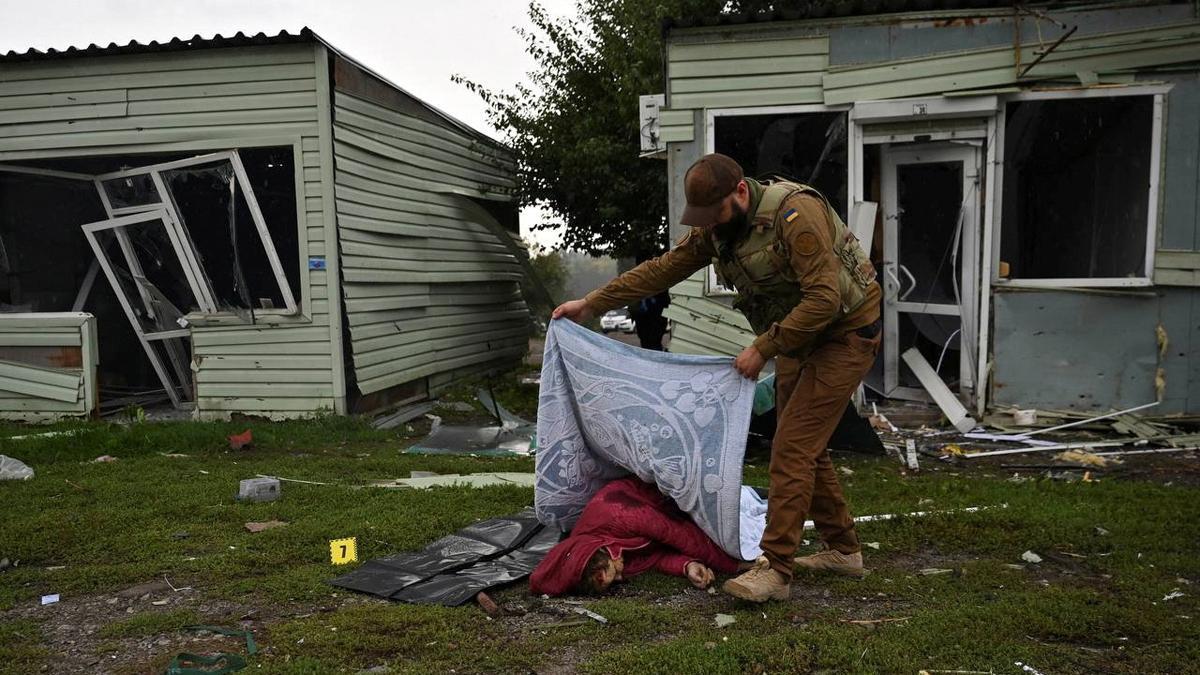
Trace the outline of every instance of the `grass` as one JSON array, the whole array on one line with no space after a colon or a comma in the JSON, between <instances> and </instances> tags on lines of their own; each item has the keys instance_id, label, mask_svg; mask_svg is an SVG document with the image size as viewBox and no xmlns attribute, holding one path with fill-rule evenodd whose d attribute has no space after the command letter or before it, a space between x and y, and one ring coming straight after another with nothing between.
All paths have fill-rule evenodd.
<instances>
[{"instance_id":1,"label":"grass","mask_svg":"<svg viewBox=\"0 0 1200 675\"><path fill-rule=\"evenodd\" d=\"M326 583L343 570L329 565L329 539L356 535L361 561L417 547L480 518L513 512L531 503L532 491L516 487L414 491L359 488L370 479L405 476L410 472L532 471L532 459L408 455L402 452L423 430L376 431L359 420L332 418L290 423L81 425L76 435L0 442L0 451L34 466L34 480L0 485L0 556L21 562L0 575L0 672L33 672L58 663L55 633L67 619L37 606L41 594L61 593L60 610L110 597L119 589L162 578L195 588L196 603L124 610L124 602L94 621L94 653L133 659L128 672L160 670L169 654L138 655L140 640L176 637L185 625L219 622L236 627L239 615L258 612L251 626L263 650L251 663L264 673L326 673L388 666L395 672L525 672L553 667L592 673L903 672L956 669L1018 673L1017 660L1048 673L1194 673L1200 648L1200 506L1195 489L1129 481L1067 482L1043 480L1015 483L978 466L901 476L892 460L850 457L844 484L856 514L944 511L986 504L988 510L862 524L859 529L873 573L862 581L798 576L794 601L758 607L688 589L678 580L647 574L586 605L610 621L557 628L564 605L529 596L522 585L496 593L498 603L523 606L529 613L491 619L473 606L450 608L391 604L340 592ZM280 501L253 505L233 501L238 480L260 473L323 482L331 485L285 484ZM496 391L506 407L524 414L529 391L508 385ZM230 452L224 437L249 427L254 432L254 447ZM257 534L244 532L244 522L275 519L289 525ZM746 482L766 485L766 466L753 463L746 468ZM1044 554L1045 562L1013 569L1026 549ZM737 623L719 630L712 621L716 613L732 614ZM90 463L104 453L121 458L115 463ZM874 624L849 624L848 620L904 619ZM952 569L949 574L921 575L922 568ZM1175 588L1185 596L1162 601Z\"/></svg>"}]
</instances>

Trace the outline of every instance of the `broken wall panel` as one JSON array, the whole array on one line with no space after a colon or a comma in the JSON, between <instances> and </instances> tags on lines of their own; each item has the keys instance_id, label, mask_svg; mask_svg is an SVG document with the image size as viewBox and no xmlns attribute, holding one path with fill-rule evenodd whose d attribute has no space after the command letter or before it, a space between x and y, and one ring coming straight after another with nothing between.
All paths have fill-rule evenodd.
<instances>
[{"instance_id":1,"label":"broken wall panel","mask_svg":"<svg viewBox=\"0 0 1200 675\"><path fill-rule=\"evenodd\" d=\"M490 228L477 221L485 211L459 201L473 196L498 200L512 190L511 161L500 156L489 157L483 145L457 128L337 90L334 111L337 207L343 252L344 292L357 393L367 396L421 379L444 383L453 372L472 368L478 373L498 364L516 362L528 349L528 313L520 294L521 266Z\"/></svg>"},{"instance_id":2,"label":"broken wall panel","mask_svg":"<svg viewBox=\"0 0 1200 675\"><path fill-rule=\"evenodd\" d=\"M1065 291L999 292L994 295L995 317L994 374L992 380L993 405L1089 411L1128 408L1156 398L1154 379L1158 365L1156 330L1162 308L1160 299L1154 296L1080 293ZM1161 413L1182 412L1177 399L1171 409L1165 404L1156 410ZM1185 369L1175 368L1181 377Z\"/></svg>"},{"instance_id":3,"label":"broken wall panel","mask_svg":"<svg viewBox=\"0 0 1200 675\"><path fill-rule=\"evenodd\" d=\"M84 162L97 157L126 157L126 167L157 161L147 155L174 158L236 148L287 147L294 163L288 171L293 185L297 249L290 262L298 280L300 317L257 317L258 325L193 322L190 329L198 350L206 358L195 358L199 417L224 418L235 412L283 418L310 415L322 410L342 410L339 377L342 360L330 358L341 331L336 294L332 302L328 287L336 261L331 209L326 210L326 196L332 199L332 187L324 183L321 117L319 75L326 52L319 44L295 44L59 59L52 61L0 64L0 107L26 96L79 98L116 89L128 91L128 113L103 119L0 121L0 163ZM267 397L252 395L266 380L257 367L221 368L227 363L253 364L257 355L271 360L272 370L301 371L324 386L303 390L288 387ZM236 396L206 396L206 369L223 372L222 392L247 392ZM243 354L242 335L254 335L267 355ZM107 361L145 360L137 351ZM307 354L292 355L294 345L303 345ZM102 216L80 217L74 227ZM92 174L121 167L83 169ZM311 342L314 328L324 337L316 343ZM309 257L316 257L321 263L310 268ZM97 293L108 292L100 283Z\"/></svg>"},{"instance_id":4,"label":"broken wall panel","mask_svg":"<svg viewBox=\"0 0 1200 675\"><path fill-rule=\"evenodd\" d=\"M89 417L95 412L97 404L97 374L98 354L95 317L85 313L0 313L0 419L34 422L47 421L64 417Z\"/></svg>"}]
</instances>

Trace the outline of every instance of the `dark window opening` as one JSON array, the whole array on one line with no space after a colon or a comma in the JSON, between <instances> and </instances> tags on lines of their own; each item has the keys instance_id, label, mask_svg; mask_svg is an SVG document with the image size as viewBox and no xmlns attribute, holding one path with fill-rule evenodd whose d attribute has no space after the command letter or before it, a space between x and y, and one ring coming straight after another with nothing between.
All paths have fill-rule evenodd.
<instances>
[{"instance_id":1,"label":"dark window opening","mask_svg":"<svg viewBox=\"0 0 1200 675\"><path fill-rule=\"evenodd\" d=\"M1145 277L1149 201L1150 165L1154 99L1150 96L1009 102L1006 109L1002 213L1001 260L1008 263L1011 278L1037 279Z\"/></svg>"},{"instance_id":2,"label":"dark window opening","mask_svg":"<svg viewBox=\"0 0 1200 675\"><path fill-rule=\"evenodd\" d=\"M182 224L190 237L202 267L209 280L218 308L226 310L283 309L286 303L250 209L241 183L235 180L233 166L227 159L212 163L162 171L162 177ZM294 299L299 297L300 279L294 165L290 147L238 151Z\"/></svg>"},{"instance_id":3,"label":"dark window opening","mask_svg":"<svg viewBox=\"0 0 1200 675\"><path fill-rule=\"evenodd\" d=\"M729 156L739 162L747 176L762 179L782 178L811 185L826 197L844 221L847 217L848 152L847 135L847 112L814 112L785 114L716 116L714 133L715 151Z\"/></svg>"}]
</instances>

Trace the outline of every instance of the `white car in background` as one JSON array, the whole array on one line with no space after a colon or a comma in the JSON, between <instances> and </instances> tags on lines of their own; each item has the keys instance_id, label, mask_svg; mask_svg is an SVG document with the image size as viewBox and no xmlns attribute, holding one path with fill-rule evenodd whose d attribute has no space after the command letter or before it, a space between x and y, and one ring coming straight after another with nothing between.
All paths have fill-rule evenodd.
<instances>
[{"instance_id":1,"label":"white car in background","mask_svg":"<svg viewBox=\"0 0 1200 675\"><path fill-rule=\"evenodd\" d=\"M600 322L602 332L607 333L618 330L628 333L634 332L635 328L635 323L626 309L619 309L607 312L602 316Z\"/></svg>"}]
</instances>

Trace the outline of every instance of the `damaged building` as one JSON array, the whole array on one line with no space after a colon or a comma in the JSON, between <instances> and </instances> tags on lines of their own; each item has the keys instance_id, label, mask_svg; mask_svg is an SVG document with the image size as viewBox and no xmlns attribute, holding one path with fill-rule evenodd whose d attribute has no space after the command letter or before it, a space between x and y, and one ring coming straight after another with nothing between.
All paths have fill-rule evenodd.
<instances>
[{"instance_id":1,"label":"damaged building","mask_svg":"<svg viewBox=\"0 0 1200 675\"><path fill-rule=\"evenodd\" d=\"M205 420L243 413L275 418L369 411L428 396L463 377L513 364L527 351L529 319L520 291L523 249L519 246L513 160L502 146L371 72L306 29L297 34L237 36L0 54L0 418L32 420L88 415L160 399Z\"/></svg>"},{"instance_id":2,"label":"damaged building","mask_svg":"<svg viewBox=\"0 0 1200 675\"><path fill-rule=\"evenodd\" d=\"M665 25L665 94L643 98L645 154L667 159L671 223L677 223L684 203L683 172L708 151L731 155L754 177L783 176L818 186L871 253L884 289L884 346L867 386L892 399L929 400L927 388L903 355L915 349L959 399L977 411L1014 406L1073 410L1120 409L1159 400L1158 414L1200 412L1200 78L1200 10L1194 2L1086 2L1050 5L977 2L813 2L800 12L669 20ZM753 337L711 267L675 288L667 315L675 322L671 350L736 355Z\"/></svg>"}]
</instances>

